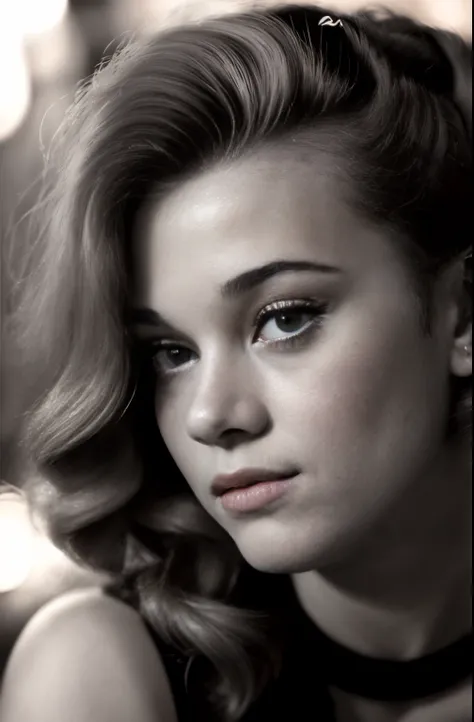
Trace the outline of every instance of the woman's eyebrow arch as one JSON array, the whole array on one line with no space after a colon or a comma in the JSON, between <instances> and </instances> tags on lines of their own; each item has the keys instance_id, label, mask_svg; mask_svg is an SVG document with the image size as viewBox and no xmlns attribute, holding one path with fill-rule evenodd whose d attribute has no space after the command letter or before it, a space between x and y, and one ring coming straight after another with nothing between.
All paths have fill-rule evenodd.
<instances>
[{"instance_id":1,"label":"woman's eyebrow arch","mask_svg":"<svg viewBox=\"0 0 474 722\"><path fill-rule=\"evenodd\" d=\"M162 327L169 328L169 325L159 313L153 309L145 307L136 307L128 310L126 321L127 326L142 325L157 327Z\"/></svg>"},{"instance_id":2,"label":"woman's eyebrow arch","mask_svg":"<svg viewBox=\"0 0 474 722\"><path fill-rule=\"evenodd\" d=\"M242 273L224 283L220 290L221 296L225 299L235 298L257 287L276 275L291 272L303 272L308 271L326 274L339 274L343 272L339 268L326 264L303 260L277 260L249 270ZM128 316L128 324L133 325L138 324L143 325L169 327L165 319L154 309L143 307L131 309Z\"/></svg>"},{"instance_id":3,"label":"woman's eyebrow arch","mask_svg":"<svg viewBox=\"0 0 474 722\"><path fill-rule=\"evenodd\" d=\"M273 277L282 273L308 271L327 274L338 274L342 272L339 268L327 264L319 263L303 260L276 260L244 272L224 283L220 290L221 296L225 299L234 298L251 290Z\"/></svg>"}]
</instances>

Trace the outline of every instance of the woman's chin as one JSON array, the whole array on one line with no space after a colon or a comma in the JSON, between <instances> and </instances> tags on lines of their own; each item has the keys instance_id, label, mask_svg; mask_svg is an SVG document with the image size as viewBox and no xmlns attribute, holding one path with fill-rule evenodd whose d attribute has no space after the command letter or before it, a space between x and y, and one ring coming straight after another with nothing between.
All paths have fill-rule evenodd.
<instances>
[{"instance_id":1,"label":"woman's chin","mask_svg":"<svg viewBox=\"0 0 474 722\"><path fill-rule=\"evenodd\" d=\"M315 534L314 530L309 534L305 531L299 533L293 529L264 529L240 529L238 534L232 535L243 557L253 568L264 573L281 574L295 574L327 567L340 562L344 556L344 540L334 534L324 533Z\"/></svg>"}]
</instances>

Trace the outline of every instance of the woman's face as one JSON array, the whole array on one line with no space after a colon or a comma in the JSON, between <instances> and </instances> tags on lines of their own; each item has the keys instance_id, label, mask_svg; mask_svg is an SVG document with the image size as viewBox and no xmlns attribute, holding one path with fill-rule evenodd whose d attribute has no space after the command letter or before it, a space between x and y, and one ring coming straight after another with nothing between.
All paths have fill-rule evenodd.
<instances>
[{"instance_id":1,"label":"woman's face","mask_svg":"<svg viewBox=\"0 0 474 722\"><path fill-rule=\"evenodd\" d=\"M313 153L311 163L276 150L207 172L187 182L159 203L150 201L137 223L135 306L156 312L136 327L136 334L156 345L154 361L157 370L156 419L166 445L200 503L232 537L246 560L259 570L289 573L312 569L344 558L359 538L384 519L411 484L429 471L444 439L455 315L446 303L436 316L431 337L422 334L418 308L405 270L387 234L368 225L349 209L327 167L328 160ZM255 467L296 474L281 496L253 511L230 510L211 490L215 476Z\"/></svg>"}]
</instances>

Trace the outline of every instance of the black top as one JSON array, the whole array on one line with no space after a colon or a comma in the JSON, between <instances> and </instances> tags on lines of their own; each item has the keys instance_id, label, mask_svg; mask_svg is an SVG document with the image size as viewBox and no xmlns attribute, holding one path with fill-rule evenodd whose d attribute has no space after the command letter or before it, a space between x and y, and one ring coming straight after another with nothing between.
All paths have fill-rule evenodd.
<instances>
[{"instance_id":1,"label":"black top","mask_svg":"<svg viewBox=\"0 0 474 722\"><path fill-rule=\"evenodd\" d=\"M293 619L292 629L296 632L285 649L282 671L278 679L271 683L260 698L242 718L241 722L290 722L294 720L298 722L336 722L332 700L329 695L324 670L324 660L316 655L317 636L314 625L302 614L298 620ZM155 640L170 681L179 722L201 722L209 716L196 707L196 703L186 692L185 681L186 661L165 645L150 628L150 633ZM193 673L191 665L190 680Z\"/></svg>"},{"instance_id":2,"label":"black top","mask_svg":"<svg viewBox=\"0 0 474 722\"><path fill-rule=\"evenodd\" d=\"M288 722L294 719L298 722L336 722L324 670L327 660L317 653L319 641L316 627L305 614L297 601L293 586L288 576L275 574L262 581L264 574L251 579L252 597L256 602L253 608L259 609L271 607L280 622L279 631L283 630L284 650L282 669L278 679L270 683L262 695L239 722ZM211 717L208 708L200 706L199 699L203 694L192 695L194 681L198 692L201 688L199 670L195 669L195 661L190 666L187 692L185 678L188 659L166 644L149 624L145 622L148 630L157 647L169 678L179 722L211 722ZM136 600L125 585L114 583L104 587L107 593L135 607ZM242 607L249 606L242 600ZM252 570L247 573L252 577Z\"/></svg>"},{"instance_id":3,"label":"black top","mask_svg":"<svg viewBox=\"0 0 474 722\"><path fill-rule=\"evenodd\" d=\"M412 661L393 661L369 658L349 650L326 636L306 615L299 604L289 577L271 575L266 584L272 588L273 599L277 598L284 629L284 652L282 669L279 678L270 684L260 698L239 722L286 722L293 719L299 722L336 722L333 702L329 692L330 686L373 700L400 701L415 700L442 692L468 678L472 673L472 633L441 650ZM187 659L163 643L154 630L148 626L149 631L158 648L170 681L179 722L208 722L210 713L199 706L199 698L186 690L185 678ZM120 588L108 587L108 592L123 599ZM188 689L192 690L193 662L189 674L190 683ZM195 676L197 686L199 675Z\"/></svg>"}]
</instances>

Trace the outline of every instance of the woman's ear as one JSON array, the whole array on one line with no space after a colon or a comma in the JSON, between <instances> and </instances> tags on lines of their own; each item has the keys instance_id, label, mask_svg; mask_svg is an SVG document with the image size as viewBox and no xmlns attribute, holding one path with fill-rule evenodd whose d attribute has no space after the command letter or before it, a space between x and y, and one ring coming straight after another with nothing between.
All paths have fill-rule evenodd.
<instances>
[{"instance_id":1,"label":"woman's ear","mask_svg":"<svg viewBox=\"0 0 474 722\"><path fill-rule=\"evenodd\" d=\"M451 303L453 300L456 311L456 323L454 327L454 333L451 354L451 373L458 377L467 377L472 375L472 251L463 256L462 262L456 264L457 269L453 269Z\"/></svg>"},{"instance_id":2,"label":"woman's ear","mask_svg":"<svg viewBox=\"0 0 474 722\"><path fill-rule=\"evenodd\" d=\"M456 339L451 354L451 370L452 374L458 377L467 377L472 375L472 324L469 332L470 333Z\"/></svg>"}]
</instances>

